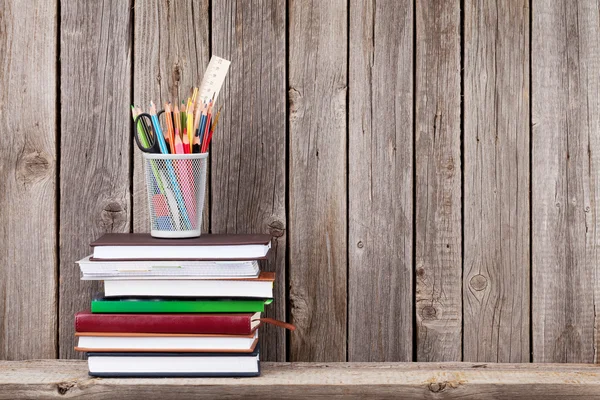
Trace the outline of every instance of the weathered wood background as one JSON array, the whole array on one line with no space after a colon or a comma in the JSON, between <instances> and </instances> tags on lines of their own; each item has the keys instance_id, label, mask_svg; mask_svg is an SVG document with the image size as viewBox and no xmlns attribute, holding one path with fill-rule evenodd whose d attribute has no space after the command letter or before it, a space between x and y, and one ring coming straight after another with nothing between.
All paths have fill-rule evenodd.
<instances>
[{"instance_id":1,"label":"weathered wood background","mask_svg":"<svg viewBox=\"0 0 600 400\"><path fill-rule=\"evenodd\" d=\"M296 333L267 328L262 334L262 359L281 361L393 361L594 362L598 357L600 229L600 13L598 1L526 0L372 0L147 0L114 1L6 0L0 8L0 359L74 358L73 314L86 307L100 285L81 281L75 261L89 253L88 244L105 232L146 231L148 227L140 154L133 145L129 105L184 97L193 83L197 85L212 53L233 61L220 101L224 110L210 156L210 181L205 223L207 232L261 232L273 235L274 251L264 267L277 272L276 300L268 313L297 324Z\"/></svg>"}]
</instances>

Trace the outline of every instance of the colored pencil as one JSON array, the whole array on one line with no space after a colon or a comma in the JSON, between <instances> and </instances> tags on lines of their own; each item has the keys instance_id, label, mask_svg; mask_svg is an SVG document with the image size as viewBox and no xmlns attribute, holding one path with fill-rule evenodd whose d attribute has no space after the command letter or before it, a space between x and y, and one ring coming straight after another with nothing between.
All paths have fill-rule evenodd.
<instances>
[{"instance_id":1,"label":"colored pencil","mask_svg":"<svg viewBox=\"0 0 600 400\"><path fill-rule=\"evenodd\" d=\"M181 118L179 108L177 104L175 104L174 110L174 114L175 128L177 133L181 134Z\"/></svg>"},{"instance_id":2,"label":"colored pencil","mask_svg":"<svg viewBox=\"0 0 600 400\"><path fill-rule=\"evenodd\" d=\"M175 154L175 144L174 131L171 110L170 103L165 103L165 116L168 140L170 150L171 154Z\"/></svg>"},{"instance_id":3,"label":"colored pencil","mask_svg":"<svg viewBox=\"0 0 600 400\"><path fill-rule=\"evenodd\" d=\"M191 154L193 142L193 117L192 102L191 97L188 101L186 111L186 122L187 132L189 147L189 151Z\"/></svg>"},{"instance_id":4,"label":"colored pencil","mask_svg":"<svg viewBox=\"0 0 600 400\"><path fill-rule=\"evenodd\" d=\"M187 128L184 128L184 132L182 141L184 152L184 154L189 154L191 150L191 147L189 142L189 138L187 134Z\"/></svg>"},{"instance_id":5,"label":"colored pencil","mask_svg":"<svg viewBox=\"0 0 600 400\"><path fill-rule=\"evenodd\" d=\"M185 154L184 147L181 137L177 128L175 128L175 154Z\"/></svg>"},{"instance_id":6,"label":"colored pencil","mask_svg":"<svg viewBox=\"0 0 600 400\"><path fill-rule=\"evenodd\" d=\"M193 148L193 153L200 153L200 140L198 136L196 136L194 137Z\"/></svg>"}]
</instances>

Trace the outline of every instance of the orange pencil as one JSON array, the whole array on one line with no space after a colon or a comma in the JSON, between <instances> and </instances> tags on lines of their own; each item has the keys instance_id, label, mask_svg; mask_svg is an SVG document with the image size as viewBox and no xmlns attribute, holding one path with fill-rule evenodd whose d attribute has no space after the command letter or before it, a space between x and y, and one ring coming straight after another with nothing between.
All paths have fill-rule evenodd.
<instances>
[{"instance_id":1,"label":"orange pencil","mask_svg":"<svg viewBox=\"0 0 600 400\"><path fill-rule=\"evenodd\" d=\"M166 129L166 134L168 137L168 142L171 153L171 154L175 154L175 140L174 136L172 116L171 112L171 108L169 103L165 103L165 116L167 131Z\"/></svg>"}]
</instances>

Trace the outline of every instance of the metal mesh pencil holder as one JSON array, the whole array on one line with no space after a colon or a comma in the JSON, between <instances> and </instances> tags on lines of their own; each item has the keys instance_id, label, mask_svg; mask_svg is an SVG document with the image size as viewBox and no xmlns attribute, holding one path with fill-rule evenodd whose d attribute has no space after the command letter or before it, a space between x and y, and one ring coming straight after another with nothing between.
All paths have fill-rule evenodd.
<instances>
[{"instance_id":1,"label":"metal mesh pencil holder","mask_svg":"<svg viewBox=\"0 0 600 400\"><path fill-rule=\"evenodd\" d=\"M201 233L202 214L205 197L207 162L208 153L184 154L165 154L143 153L146 184L148 195L149 211L151 226L151 233L152 237L169 238L179 238L198 237Z\"/></svg>"}]
</instances>

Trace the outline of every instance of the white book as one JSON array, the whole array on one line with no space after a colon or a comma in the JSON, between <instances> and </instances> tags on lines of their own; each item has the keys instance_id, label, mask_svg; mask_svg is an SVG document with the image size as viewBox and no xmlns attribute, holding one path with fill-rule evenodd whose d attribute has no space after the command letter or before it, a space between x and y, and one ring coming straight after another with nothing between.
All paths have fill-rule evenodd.
<instances>
[{"instance_id":1,"label":"white book","mask_svg":"<svg viewBox=\"0 0 600 400\"><path fill-rule=\"evenodd\" d=\"M213 335L171 334L149 334L137 333L133 334L105 333L77 333L79 343L75 350L88 352L101 351L126 351L149 352L157 351L164 352L176 352L180 351L191 352L252 352L257 344L258 336L258 329L251 335Z\"/></svg>"},{"instance_id":2,"label":"white book","mask_svg":"<svg viewBox=\"0 0 600 400\"><path fill-rule=\"evenodd\" d=\"M258 278L240 279L211 279L163 280L104 280L104 296L109 297L221 297L273 298L273 291L274 273L268 272L262 272Z\"/></svg>"},{"instance_id":3,"label":"white book","mask_svg":"<svg viewBox=\"0 0 600 400\"><path fill-rule=\"evenodd\" d=\"M167 239L153 238L149 234L121 233L112 233L104 235L90 245L93 249L93 260L147 260L232 260L241 261L254 259L265 258L271 246L270 235L254 234L206 234L196 238L176 239Z\"/></svg>"},{"instance_id":4,"label":"white book","mask_svg":"<svg viewBox=\"0 0 600 400\"><path fill-rule=\"evenodd\" d=\"M136 259L150 260L155 259L196 260L205 259L212 260L225 259L247 259L264 258L267 254L270 247L270 242L269 245L259 245L231 246L227 245L206 247L207 246L163 246L159 247L149 246L109 246L95 247L93 257L100 260L115 259L121 260Z\"/></svg>"},{"instance_id":5,"label":"white book","mask_svg":"<svg viewBox=\"0 0 600 400\"><path fill-rule=\"evenodd\" d=\"M191 276L195 279L212 278L210 279L236 277L247 278L258 277L260 270L258 261L174 261L169 260L161 261L91 261L89 256L78 261L83 280L126 279L187 279Z\"/></svg>"},{"instance_id":6,"label":"white book","mask_svg":"<svg viewBox=\"0 0 600 400\"><path fill-rule=\"evenodd\" d=\"M177 354L171 353L156 354L148 353L133 353L129 354L121 353L88 353L88 360L89 374L93 376L108 377L128 376L133 377L141 377L190 376L259 376L259 359L258 350L254 353L247 354L225 353L219 353L214 355L206 354L194 355L194 353L181 353Z\"/></svg>"}]
</instances>

